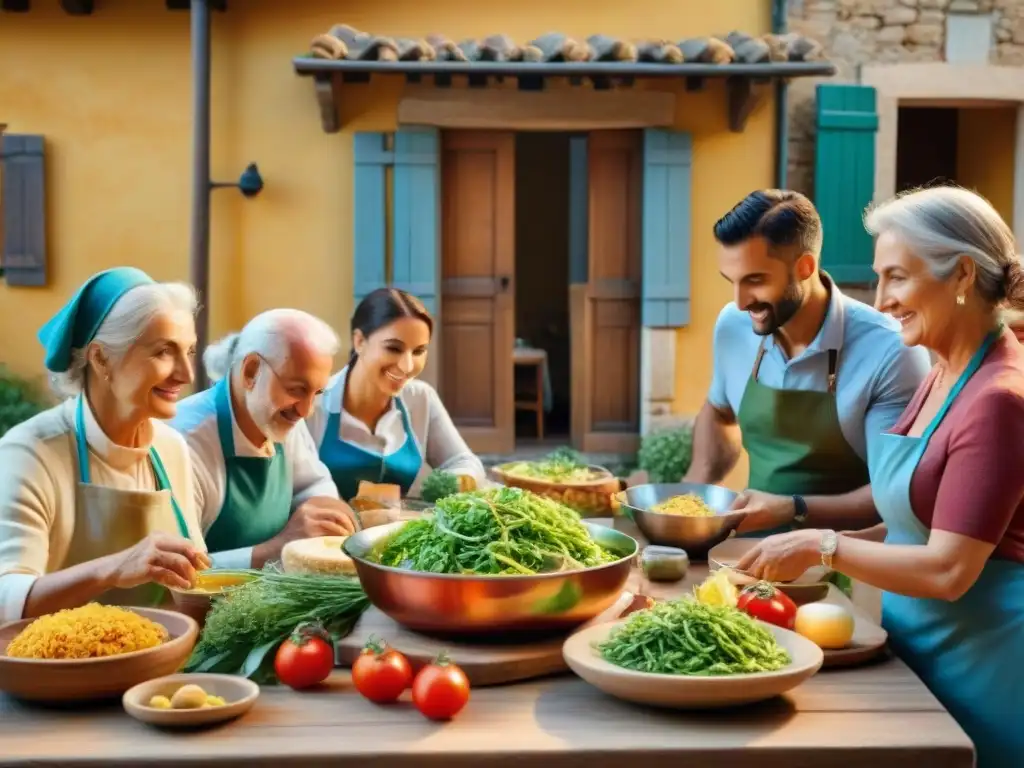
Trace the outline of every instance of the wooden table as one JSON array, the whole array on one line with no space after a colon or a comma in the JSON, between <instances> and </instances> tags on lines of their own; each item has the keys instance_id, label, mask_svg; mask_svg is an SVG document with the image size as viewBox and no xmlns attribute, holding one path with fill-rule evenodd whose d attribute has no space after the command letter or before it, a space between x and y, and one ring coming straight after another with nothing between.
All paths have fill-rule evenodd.
<instances>
[{"instance_id":1,"label":"wooden table","mask_svg":"<svg viewBox=\"0 0 1024 768\"><path fill-rule=\"evenodd\" d=\"M468 707L451 723L435 724L419 716L407 699L392 707L378 707L362 699L352 688L348 673L338 670L322 691L298 693L279 687L265 687L253 711L238 721L211 730L179 733L158 731L129 718L117 704L61 712L26 706L0 695L0 766L90 766L103 767L209 765L226 768L350 766L361 768L458 768L462 766L570 768L620 767L625 760L640 768L695 766L714 768L898 768L920 761L931 768L973 768L973 746L963 731L904 663L893 658L856 669L822 671L788 695L762 704L724 712L684 713L644 708L610 698L571 674L522 684L473 690ZM684 585L642 585L651 594L678 593L705 576L706 566L694 564Z\"/></svg>"}]
</instances>

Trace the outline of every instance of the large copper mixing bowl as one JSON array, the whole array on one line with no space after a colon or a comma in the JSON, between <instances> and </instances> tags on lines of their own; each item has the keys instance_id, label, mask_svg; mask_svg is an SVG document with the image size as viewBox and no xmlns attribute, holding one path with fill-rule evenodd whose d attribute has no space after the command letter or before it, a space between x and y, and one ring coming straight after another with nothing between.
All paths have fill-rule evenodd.
<instances>
[{"instance_id":1,"label":"large copper mixing bowl","mask_svg":"<svg viewBox=\"0 0 1024 768\"><path fill-rule=\"evenodd\" d=\"M571 629L599 615L617 600L625 586L638 545L633 538L613 528L583 521L594 540L623 557L611 563L580 570L528 575L469 576L458 574L438 574L384 566L366 559L375 545L397 532L407 522L398 522L363 530L345 539L343 550L354 562L358 576L371 603L400 624L423 633L456 636L478 636Z\"/></svg>"}]
</instances>

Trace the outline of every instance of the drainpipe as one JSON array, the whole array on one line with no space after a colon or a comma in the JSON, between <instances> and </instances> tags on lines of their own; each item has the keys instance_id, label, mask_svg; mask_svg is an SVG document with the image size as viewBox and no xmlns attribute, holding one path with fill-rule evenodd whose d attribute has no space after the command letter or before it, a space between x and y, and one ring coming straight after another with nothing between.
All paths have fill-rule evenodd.
<instances>
[{"instance_id":1,"label":"drainpipe","mask_svg":"<svg viewBox=\"0 0 1024 768\"><path fill-rule=\"evenodd\" d=\"M789 137L788 116L788 87L786 81L780 77L775 83L776 154L775 184L777 188L786 188L788 181L788 141ZM787 4L786 0L771 0L772 4L772 34L784 34L786 30Z\"/></svg>"},{"instance_id":2,"label":"drainpipe","mask_svg":"<svg viewBox=\"0 0 1024 768\"><path fill-rule=\"evenodd\" d=\"M191 51L193 82L193 132L192 141L193 163L190 260L190 279L199 294L200 307L196 320L197 346L197 361L201 360L208 341L209 263L210 197L210 23L209 0L191 0ZM196 392L207 388L208 381L200 361L196 371Z\"/></svg>"}]
</instances>

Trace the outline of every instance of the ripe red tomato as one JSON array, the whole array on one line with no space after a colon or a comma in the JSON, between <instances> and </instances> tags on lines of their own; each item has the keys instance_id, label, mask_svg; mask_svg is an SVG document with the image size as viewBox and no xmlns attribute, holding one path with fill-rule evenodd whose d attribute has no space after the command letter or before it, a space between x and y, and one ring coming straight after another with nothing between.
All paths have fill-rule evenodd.
<instances>
[{"instance_id":1,"label":"ripe red tomato","mask_svg":"<svg viewBox=\"0 0 1024 768\"><path fill-rule=\"evenodd\" d=\"M737 607L757 619L787 629L793 629L797 610L795 603L785 594L777 589L770 583L762 581L745 588L741 593L737 602Z\"/></svg>"},{"instance_id":2,"label":"ripe red tomato","mask_svg":"<svg viewBox=\"0 0 1024 768\"><path fill-rule=\"evenodd\" d=\"M387 646L372 636L366 646L354 663L352 669L352 679L357 690L366 698L376 703L389 703L395 701L411 685L413 677L411 665L403 654Z\"/></svg>"},{"instance_id":3,"label":"ripe red tomato","mask_svg":"<svg viewBox=\"0 0 1024 768\"><path fill-rule=\"evenodd\" d=\"M330 674L333 669L335 659L333 646L328 635L321 628L310 625L300 625L289 639L282 643L275 656L274 668L279 681L294 689L307 688L324 681Z\"/></svg>"},{"instance_id":4,"label":"ripe red tomato","mask_svg":"<svg viewBox=\"0 0 1024 768\"><path fill-rule=\"evenodd\" d=\"M449 720L461 711L468 701L470 694L470 684L464 672L456 665L449 662L443 653L433 662L422 669L415 678L412 691L413 701L418 710L426 717L433 720Z\"/></svg>"}]
</instances>

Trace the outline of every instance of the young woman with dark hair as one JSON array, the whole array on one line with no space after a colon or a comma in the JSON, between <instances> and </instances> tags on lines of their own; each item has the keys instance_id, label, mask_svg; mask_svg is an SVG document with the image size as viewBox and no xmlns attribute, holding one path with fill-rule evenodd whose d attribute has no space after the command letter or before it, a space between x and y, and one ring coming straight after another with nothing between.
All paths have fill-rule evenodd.
<instances>
[{"instance_id":1,"label":"young woman with dark hair","mask_svg":"<svg viewBox=\"0 0 1024 768\"><path fill-rule=\"evenodd\" d=\"M422 482L432 469L441 469L474 481L464 485L473 486L485 478L484 466L462 439L434 388L417 378L425 367L434 321L422 303L413 295L394 288L381 288L370 293L358 304L351 320L352 348L347 366L333 377L308 420L309 429L318 447L320 458L328 467L343 499L355 497L361 481L399 485L404 495L417 495Z\"/></svg>"}]
</instances>

